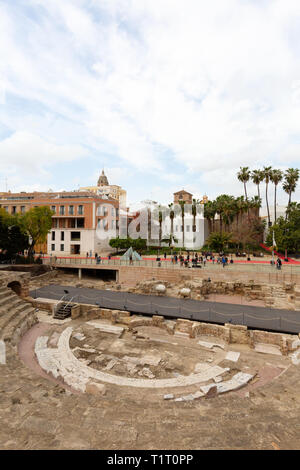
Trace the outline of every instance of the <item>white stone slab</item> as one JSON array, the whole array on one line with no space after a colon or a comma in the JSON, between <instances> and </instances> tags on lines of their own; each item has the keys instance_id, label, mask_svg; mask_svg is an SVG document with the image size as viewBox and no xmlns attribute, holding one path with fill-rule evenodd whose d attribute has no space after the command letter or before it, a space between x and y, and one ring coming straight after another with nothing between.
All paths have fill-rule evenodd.
<instances>
[{"instance_id":1,"label":"white stone slab","mask_svg":"<svg viewBox=\"0 0 300 470\"><path fill-rule=\"evenodd\" d=\"M176 330L178 331L175 331L174 335L180 337L186 338L190 338L190 335L187 333L183 332Z\"/></svg>"},{"instance_id":2,"label":"white stone slab","mask_svg":"<svg viewBox=\"0 0 300 470\"><path fill-rule=\"evenodd\" d=\"M222 349L224 349L224 345L218 343L214 343L205 341L200 341L202 340L198 341L198 344L203 347L210 349L215 348L213 347L218 347Z\"/></svg>"},{"instance_id":3,"label":"white stone slab","mask_svg":"<svg viewBox=\"0 0 300 470\"><path fill-rule=\"evenodd\" d=\"M103 332L108 333L110 333L120 335L125 330L123 329L125 328L107 324L99 323L95 321L87 321L86 324L98 329Z\"/></svg>"},{"instance_id":4,"label":"white stone slab","mask_svg":"<svg viewBox=\"0 0 300 470\"><path fill-rule=\"evenodd\" d=\"M161 357L159 356L157 356L149 354L148 355L144 355L140 360L140 364L143 365L145 364L146 365L158 366L161 361Z\"/></svg>"},{"instance_id":5,"label":"white stone slab","mask_svg":"<svg viewBox=\"0 0 300 470\"><path fill-rule=\"evenodd\" d=\"M96 353L97 351L97 350L93 348L83 347L84 348L80 347L75 347L75 348L71 350L74 352L78 350L79 350L90 353Z\"/></svg>"},{"instance_id":6,"label":"white stone slab","mask_svg":"<svg viewBox=\"0 0 300 470\"><path fill-rule=\"evenodd\" d=\"M78 333L73 334L73 338L78 339L76 340L82 341L86 338L83 334L78 332Z\"/></svg>"},{"instance_id":7,"label":"white stone slab","mask_svg":"<svg viewBox=\"0 0 300 470\"><path fill-rule=\"evenodd\" d=\"M113 359L109 361L106 366L103 370L111 370L118 362L119 361Z\"/></svg>"},{"instance_id":8,"label":"white stone slab","mask_svg":"<svg viewBox=\"0 0 300 470\"><path fill-rule=\"evenodd\" d=\"M295 365L299 365L300 363L300 351L299 351L292 353L290 356L291 359L293 364Z\"/></svg>"},{"instance_id":9,"label":"white stone slab","mask_svg":"<svg viewBox=\"0 0 300 470\"><path fill-rule=\"evenodd\" d=\"M41 336L37 338L35 344L35 352L39 351L40 350L45 349L47 348L48 338L50 337L46 336Z\"/></svg>"},{"instance_id":10,"label":"white stone slab","mask_svg":"<svg viewBox=\"0 0 300 470\"><path fill-rule=\"evenodd\" d=\"M267 354L279 355L282 356L282 354L279 348L280 347L278 347L274 345L261 343L257 343L254 348L256 352Z\"/></svg>"},{"instance_id":11,"label":"white stone slab","mask_svg":"<svg viewBox=\"0 0 300 470\"><path fill-rule=\"evenodd\" d=\"M174 398L174 395L172 394L167 394L165 395L164 396L164 400L169 400Z\"/></svg>"},{"instance_id":12,"label":"white stone slab","mask_svg":"<svg viewBox=\"0 0 300 470\"><path fill-rule=\"evenodd\" d=\"M237 362L240 356L240 353L238 352L231 351L227 352L227 353L225 357L225 359L233 362Z\"/></svg>"},{"instance_id":13,"label":"white stone slab","mask_svg":"<svg viewBox=\"0 0 300 470\"><path fill-rule=\"evenodd\" d=\"M4 341L2 340L0 340L0 364L5 365L6 363L6 346Z\"/></svg>"},{"instance_id":14,"label":"white stone slab","mask_svg":"<svg viewBox=\"0 0 300 470\"><path fill-rule=\"evenodd\" d=\"M234 390L238 389L247 384L253 377L253 375L244 373L240 372L236 374L230 380L215 384L211 384L204 386L200 387L201 391L206 394L207 394L211 387L217 387L217 393L223 393Z\"/></svg>"},{"instance_id":15,"label":"white stone slab","mask_svg":"<svg viewBox=\"0 0 300 470\"><path fill-rule=\"evenodd\" d=\"M200 391L198 391L194 393L193 394L194 399L196 399L200 398L204 396L204 393Z\"/></svg>"}]
</instances>

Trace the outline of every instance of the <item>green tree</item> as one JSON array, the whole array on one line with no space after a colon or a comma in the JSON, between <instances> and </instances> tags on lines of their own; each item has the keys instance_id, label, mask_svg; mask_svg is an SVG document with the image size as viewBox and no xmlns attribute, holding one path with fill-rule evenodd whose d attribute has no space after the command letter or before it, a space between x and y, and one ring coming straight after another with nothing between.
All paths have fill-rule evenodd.
<instances>
[{"instance_id":1,"label":"green tree","mask_svg":"<svg viewBox=\"0 0 300 470\"><path fill-rule=\"evenodd\" d=\"M251 173L249 169L249 167L240 167L240 170L237 174L238 180L242 182L244 185L245 196L246 200L248 199L247 196L246 183L249 181Z\"/></svg>"},{"instance_id":2,"label":"green tree","mask_svg":"<svg viewBox=\"0 0 300 470\"><path fill-rule=\"evenodd\" d=\"M285 172L284 177L283 188L286 193L288 194L289 198L288 202L288 206L290 206L291 202L291 196L293 192L295 192L298 180L299 180L299 169L290 168Z\"/></svg>"},{"instance_id":3,"label":"green tree","mask_svg":"<svg viewBox=\"0 0 300 470\"><path fill-rule=\"evenodd\" d=\"M43 243L47 240L47 236L52 226L52 217L53 213L48 206L41 206L39 207L35 207L26 212L24 215L20 216L20 224L23 230L23 232L29 236L30 241L28 253L29 258L33 258L33 254L34 246L38 243Z\"/></svg>"},{"instance_id":4,"label":"green tree","mask_svg":"<svg viewBox=\"0 0 300 470\"><path fill-rule=\"evenodd\" d=\"M184 222L185 216L185 201L180 200L179 202L181 211L182 227L182 246L184 249L185 241L185 226Z\"/></svg>"},{"instance_id":5,"label":"green tree","mask_svg":"<svg viewBox=\"0 0 300 470\"><path fill-rule=\"evenodd\" d=\"M283 173L281 170L277 169L273 169L271 172L271 180L274 184L275 189L274 192L274 214L275 224L276 222L277 216L276 212L277 198L277 187L283 177Z\"/></svg>"},{"instance_id":6,"label":"green tree","mask_svg":"<svg viewBox=\"0 0 300 470\"><path fill-rule=\"evenodd\" d=\"M276 222L272 227L269 232L267 237L266 244L271 247L273 244L273 231L276 244L278 251L283 252L286 250L292 253L298 253L300 250L300 203L294 203L289 204L287 211L287 220L283 217L279 217Z\"/></svg>"},{"instance_id":7,"label":"green tree","mask_svg":"<svg viewBox=\"0 0 300 470\"><path fill-rule=\"evenodd\" d=\"M28 236L22 232L19 220L17 216L11 216L2 209L0 209L0 239L1 259L10 259L16 255L17 253L22 252L26 249L28 249L29 243Z\"/></svg>"},{"instance_id":8,"label":"green tree","mask_svg":"<svg viewBox=\"0 0 300 470\"><path fill-rule=\"evenodd\" d=\"M215 201L208 201L204 206L204 217L208 220L209 224L210 231L214 232L215 230L214 224L216 213L217 215L217 206Z\"/></svg>"},{"instance_id":9,"label":"green tree","mask_svg":"<svg viewBox=\"0 0 300 470\"><path fill-rule=\"evenodd\" d=\"M171 204L168 204L168 206L170 210L169 216L171 221L171 228L170 232L172 236L174 232L174 222L175 214L174 207L173 203L169 203Z\"/></svg>"},{"instance_id":10,"label":"green tree","mask_svg":"<svg viewBox=\"0 0 300 470\"><path fill-rule=\"evenodd\" d=\"M272 173L272 167L270 166L268 167L264 167L263 171L264 173L264 178L266 185L266 194L265 192L266 197L266 201L268 217L268 224L270 228L271 223L270 219L270 215L268 199L268 185L271 179Z\"/></svg>"},{"instance_id":11,"label":"green tree","mask_svg":"<svg viewBox=\"0 0 300 470\"><path fill-rule=\"evenodd\" d=\"M253 183L257 185L258 195L259 199L260 197L260 190L259 186L260 184L264 179L264 172L261 170L253 170L251 173L251 178L253 182Z\"/></svg>"},{"instance_id":12,"label":"green tree","mask_svg":"<svg viewBox=\"0 0 300 470\"><path fill-rule=\"evenodd\" d=\"M224 251L225 249L232 240L232 234L230 233L225 232L221 233L217 232L212 232L209 236L206 242L206 243L210 248L211 250L221 252L219 251Z\"/></svg>"}]
</instances>

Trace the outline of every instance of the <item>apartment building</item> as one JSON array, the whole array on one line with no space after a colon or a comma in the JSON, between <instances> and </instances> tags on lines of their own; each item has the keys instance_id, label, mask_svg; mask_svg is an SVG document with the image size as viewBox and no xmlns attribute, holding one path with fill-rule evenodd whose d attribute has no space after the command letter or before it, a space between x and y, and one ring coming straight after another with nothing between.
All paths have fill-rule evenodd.
<instances>
[{"instance_id":1,"label":"apartment building","mask_svg":"<svg viewBox=\"0 0 300 470\"><path fill-rule=\"evenodd\" d=\"M109 248L109 242L110 238L117 236L118 231L119 211L119 204L117 200L109 198L103 198L93 193L89 192L73 191L74 192L46 193L4 193L0 194L0 207L4 208L9 214L24 213L33 207L47 206L53 211L52 222L52 228L47 238L47 242L45 245L36 247L36 252L41 252L51 254L58 256L79 255L86 255L87 252L98 253Z\"/></svg>"}]
</instances>

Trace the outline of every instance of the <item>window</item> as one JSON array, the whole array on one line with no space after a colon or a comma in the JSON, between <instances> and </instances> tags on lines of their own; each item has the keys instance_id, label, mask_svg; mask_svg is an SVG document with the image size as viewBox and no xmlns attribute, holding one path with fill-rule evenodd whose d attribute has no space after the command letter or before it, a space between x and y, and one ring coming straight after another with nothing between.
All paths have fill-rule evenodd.
<instances>
[{"instance_id":1,"label":"window","mask_svg":"<svg viewBox=\"0 0 300 470\"><path fill-rule=\"evenodd\" d=\"M52 241L56 240L55 239L55 233L56 232L52 231Z\"/></svg>"},{"instance_id":2,"label":"window","mask_svg":"<svg viewBox=\"0 0 300 470\"><path fill-rule=\"evenodd\" d=\"M51 247L51 251L55 251L55 244L52 244Z\"/></svg>"},{"instance_id":3,"label":"window","mask_svg":"<svg viewBox=\"0 0 300 470\"><path fill-rule=\"evenodd\" d=\"M56 206L51 206L51 211L55 213L56 213Z\"/></svg>"},{"instance_id":4,"label":"window","mask_svg":"<svg viewBox=\"0 0 300 470\"><path fill-rule=\"evenodd\" d=\"M71 241L80 241L80 232L71 232Z\"/></svg>"},{"instance_id":5,"label":"window","mask_svg":"<svg viewBox=\"0 0 300 470\"><path fill-rule=\"evenodd\" d=\"M4 209L7 213L8 211L8 206L4 206Z\"/></svg>"},{"instance_id":6,"label":"window","mask_svg":"<svg viewBox=\"0 0 300 470\"><path fill-rule=\"evenodd\" d=\"M59 213L60 215L64 215L65 211L65 207L64 206L60 206Z\"/></svg>"},{"instance_id":7,"label":"window","mask_svg":"<svg viewBox=\"0 0 300 470\"><path fill-rule=\"evenodd\" d=\"M60 247L60 251L64 251L64 244L61 244Z\"/></svg>"},{"instance_id":8,"label":"window","mask_svg":"<svg viewBox=\"0 0 300 470\"><path fill-rule=\"evenodd\" d=\"M16 214L16 206L12 206L12 214Z\"/></svg>"},{"instance_id":9,"label":"window","mask_svg":"<svg viewBox=\"0 0 300 470\"><path fill-rule=\"evenodd\" d=\"M74 215L74 206L72 205L70 206L69 207L69 215Z\"/></svg>"},{"instance_id":10,"label":"window","mask_svg":"<svg viewBox=\"0 0 300 470\"><path fill-rule=\"evenodd\" d=\"M190 227L188 224L186 227L186 232L189 232L190 231Z\"/></svg>"},{"instance_id":11,"label":"window","mask_svg":"<svg viewBox=\"0 0 300 470\"><path fill-rule=\"evenodd\" d=\"M84 228L84 218L80 218L76 219L77 221L77 228Z\"/></svg>"},{"instance_id":12,"label":"window","mask_svg":"<svg viewBox=\"0 0 300 470\"><path fill-rule=\"evenodd\" d=\"M78 215L83 215L83 207L84 206L80 205L78 207Z\"/></svg>"},{"instance_id":13,"label":"window","mask_svg":"<svg viewBox=\"0 0 300 470\"><path fill-rule=\"evenodd\" d=\"M25 212L25 206L21 206L21 213L24 214Z\"/></svg>"},{"instance_id":14,"label":"window","mask_svg":"<svg viewBox=\"0 0 300 470\"><path fill-rule=\"evenodd\" d=\"M62 230L61 235L61 241L64 241L64 233Z\"/></svg>"}]
</instances>

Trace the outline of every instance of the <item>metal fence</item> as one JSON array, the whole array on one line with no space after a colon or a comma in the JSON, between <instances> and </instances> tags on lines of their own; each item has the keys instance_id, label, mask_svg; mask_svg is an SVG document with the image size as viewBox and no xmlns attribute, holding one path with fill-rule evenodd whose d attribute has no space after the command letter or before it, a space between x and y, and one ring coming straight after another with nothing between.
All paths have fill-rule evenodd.
<instances>
[{"instance_id":1,"label":"metal fence","mask_svg":"<svg viewBox=\"0 0 300 470\"><path fill-rule=\"evenodd\" d=\"M160 259L160 261L143 259L139 261L131 261L119 259L101 259L100 263L93 258L59 258L53 257L51 258L44 258L42 263L54 266L72 266L85 267L83 266L99 268L105 266L109 268L124 266L163 268L172 269L176 270L181 269L185 270L190 269L194 271L199 270L203 270L217 272L242 272L267 273L279 275L282 274L288 274L292 276L296 275L300 275L300 265L283 265L279 271L277 267L270 264L254 263L234 263L225 265L209 262L205 264L206 265L198 263L197 267L190 261L187 266L181 265L179 261L177 263L173 263L169 260Z\"/></svg>"}]
</instances>

